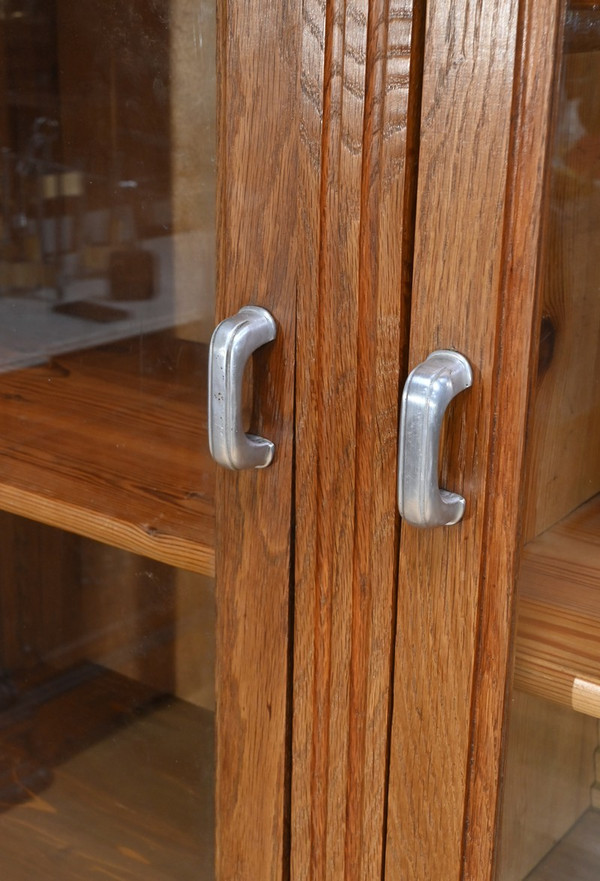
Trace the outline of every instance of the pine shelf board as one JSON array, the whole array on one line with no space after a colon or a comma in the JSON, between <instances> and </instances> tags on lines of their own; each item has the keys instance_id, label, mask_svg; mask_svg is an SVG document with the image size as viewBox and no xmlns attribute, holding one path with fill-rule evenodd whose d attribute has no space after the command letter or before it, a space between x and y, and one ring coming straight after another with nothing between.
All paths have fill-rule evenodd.
<instances>
[{"instance_id":1,"label":"pine shelf board","mask_svg":"<svg viewBox=\"0 0 600 881\"><path fill-rule=\"evenodd\" d=\"M548 854L527 877L526 881L596 881L600 876L600 812L590 809L581 818L568 833Z\"/></svg>"},{"instance_id":2,"label":"pine shelf board","mask_svg":"<svg viewBox=\"0 0 600 881\"><path fill-rule=\"evenodd\" d=\"M139 368L145 357L151 366L154 355L148 342L128 343L53 359L49 364L0 375L0 509L177 566L209 575L214 574L214 473L206 435L206 356L199 357L196 344L170 340L171 354L165 366ZM176 381L173 377L174 359L185 362L186 357L193 369L179 369Z\"/></svg>"},{"instance_id":3,"label":"pine shelf board","mask_svg":"<svg viewBox=\"0 0 600 881\"><path fill-rule=\"evenodd\" d=\"M600 718L600 495L597 495L526 546L523 554L518 593L515 682L517 688L560 703L578 711Z\"/></svg>"}]
</instances>

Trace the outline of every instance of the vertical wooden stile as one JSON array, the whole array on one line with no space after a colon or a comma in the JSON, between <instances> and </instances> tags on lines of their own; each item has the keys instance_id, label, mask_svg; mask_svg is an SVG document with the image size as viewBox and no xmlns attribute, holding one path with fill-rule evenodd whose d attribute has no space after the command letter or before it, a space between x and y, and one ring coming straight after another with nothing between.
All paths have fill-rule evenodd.
<instances>
[{"instance_id":1,"label":"vertical wooden stile","mask_svg":"<svg viewBox=\"0 0 600 881\"><path fill-rule=\"evenodd\" d=\"M298 255L303 234L297 222L299 68L301 9L298 3L256 4L228 0L219 6L219 86L218 289L217 320L237 312L242 305L255 304L269 308L277 323L277 340L254 358L254 382L257 398L255 431L276 443L276 458L268 469L233 473L219 468L216 492L217 529L216 556L217 624L217 878L221 881L280 881L288 875L287 789L290 621L289 604L291 553L295 317Z\"/></svg>"},{"instance_id":2,"label":"vertical wooden stile","mask_svg":"<svg viewBox=\"0 0 600 881\"><path fill-rule=\"evenodd\" d=\"M399 371L407 331L402 243L405 205L406 136L413 5L403 0L306 5L305 15L301 184L311 244L298 303L297 397L297 487L292 824L292 877L328 881L380 879L382 869L394 596L398 525L395 497ZM320 186L315 177L315 168L321 167Z\"/></svg>"}]
</instances>

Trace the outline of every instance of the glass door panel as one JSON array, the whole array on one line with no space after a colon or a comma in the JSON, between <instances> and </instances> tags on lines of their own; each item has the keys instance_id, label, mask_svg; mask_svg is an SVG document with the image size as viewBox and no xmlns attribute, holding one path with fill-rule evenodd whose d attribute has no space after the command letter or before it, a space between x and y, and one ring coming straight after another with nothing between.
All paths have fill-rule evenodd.
<instances>
[{"instance_id":1,"label":"glass door panel","mask_svg":"<svg viewBox=\"0 0 600 881\"><path fill-rule=\"evenodd\" d=\"M200 0L1 0L0 5L0 420L0 507L2 559L0 570L0 872L7 881L36 878L209 879L214 876L214 476L206 440L206 362L215 301L216 24L214 4Z\"/></svg>"},{"instance_id":2,"label":"glass door panel","mask_svg":"<svg viewBox=\"0 0 600 881\"><path fill-rule=\"evenodd\" d=\"M562 65L557 86L553 142L549 163L540 291L542 310L539 362L534 394L525 523L525 541L519 582L514 691L509 732L498 878L502 881L560 881L597 878L600 874L600 756L597 721L600 715L600 297L598 261L600 250L600 10L596 4L572 0L566 8Z\"/></svg>"},{"instance_id":3,"label":"glass door panel","mask_svg":"<svg viewBox=\"0 0 600 881\"><path fill-rule=\"evenodd\" d=\"M207 462L204 417L206 345L214 314L215 214L215 10L210 4L181 0L132 3L56 0L12 0L3 4L0 31L4 69L2 168L3 186L0 270L0 417L4 427L0 466L0 505L16 513L78 530L138 552L207 573L212 572L212 466Z\"/></svg>"},{"instance_id":4,"label":"glass door panel","mask_svg":"<svg viewBox=\"0 0 600 881\"><path fill-rule=\"evenodd\" d=\"M0 782L0 841L3 877L16 881L29 878L212 879L214 824L214 591L211 579L4 513L1 576L2 644Z\"/></svg>"}]
</instances>

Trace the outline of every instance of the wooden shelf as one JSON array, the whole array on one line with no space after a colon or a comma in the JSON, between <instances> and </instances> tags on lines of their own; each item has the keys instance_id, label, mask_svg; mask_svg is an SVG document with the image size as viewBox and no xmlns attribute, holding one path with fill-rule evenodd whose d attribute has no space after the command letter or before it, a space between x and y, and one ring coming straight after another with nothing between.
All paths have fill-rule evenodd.
<instances>
[{"instance_id":1,"label":"wooden shelf","mask_svg":"<svg viewBox=\"0 0 600 881\"><path fill-rule=\"evenodd\" d=\"M584 713L600 718L600 494L580 507L572 514L527 545L523 554L518 597L515 686L520 689L557 702Z\"/></svg>"},{"instance_id":2,"label":"wooden shelf","mask_svg":"<svg viewBox=\"0 0 600 881\"><path fill-rule=\"evenodd\" d=\"M588 810L569 832L548 854L541 862L527 877L526 881L596 881L600 875L600 811Z\"/></svg>"},{"instance_id":3,"label":"wooden shelf","mask_svg":"<svg viewBox=\"0 0 600 881\"><path fill-rule=\"evenodd\" d=\"M0 508L7 511L190 570L212 575L214 571L214 473L206 436L206 349L200 345L162 335L53 359L48 365L0 375Z\"/></svg>"},{"instance_id":4,"label":"wooden shelf","mask_svg":"<svg viewBox=\"0 0 600 881\"><path fill-rule=\"evenodd\" d=\"M161 696L145 686L93 665L84 664L21 691L11 708L0 714L0 845L4 878L15 881L44 878L50 881L82 881L89 878L111 878L123 881L195 881L214 878L214 714L172 697Z\"/></svg>"}]
</instances>

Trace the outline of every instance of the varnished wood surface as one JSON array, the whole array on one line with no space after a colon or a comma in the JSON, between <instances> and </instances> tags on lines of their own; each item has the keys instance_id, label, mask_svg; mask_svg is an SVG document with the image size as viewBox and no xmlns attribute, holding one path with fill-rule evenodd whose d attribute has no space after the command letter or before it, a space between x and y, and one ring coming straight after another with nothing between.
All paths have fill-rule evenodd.
<instances>
[{"instance_id":1,"label":"varnished wood surface","mask_svg":"<svg viewBox=\"0 0 600 881\"><path fill-rule=\"evenodd\" d=\"M600 812L590 809L565 837L550 853L527 877L527 881L596 881L600 873Z\"/></svg>"},{"instance_id":2,"label":"varnished wood surface","mask_svg":"<svg viewBox=\"0 0 600 881\"><path fill-rule=\"evenodd\" d=\"M206 349L191 357L196 366L184 380L176 379L166 366L157 375L138 373L144 358L144 344L125 344L121 347L57 358L48 365L0 375L0 418L3 428L0 450L0 508L184 568L211 574L214 568L214 467L208 453L206 433ZM185 361L184 343L180 343L180 357Z\"/></svg>"},{"instance_id":3,"label":"varnished wood surface","mask_svg":"<svg viewBox=\"0 0 600 881\"><path fill-rule=\"evenodd\" d=\"M552 4L524 4L521 19L516 3L494 0L478 4L476 15L470 3L428 3L412 310L410 368L437 348L454 348L466 355L474 369L474 386L457 399L448 420L441 485L465 494L468 509L463 523L447 529L421 530L402 525L386 876L395 879L492 879L492 855L499 787L505 686L510 646L511 596L515 573L524 435L526 419L537 236L548 109L549 72L538 60L553 42Z\"/></svg>"},{"instance_id":4,"label":"varnished wood surface","mask_svg":"<svg viewBox=\"0 0 600 881\"><path fill-rule=\"evenodd\" d=\"M50 680L22 693L12 708L0 714L2 737L0 779L0 849L2 853L2 874L6 881L30 881L37 877L57 881L88 881L93 877L132 881L213 881L214 726L212 714L175 699L153 704L153 691L106 672L86 677L84 668L56 681Z\"/></svg>"},{"instance_id":5,"label":"varnished wood surface","mask_svg":"<svg viewBox=\"0 0 600 881\"><path fill-rule=\"evenodd\" d=\"M303 49L301 187L307 233L298 304L296 588L294 659L294 718L292 816L292 877L324 881L380 879L382 870L397 531L395 495L398 383L407 330L406 287L402 248L404 226L408 101L412 31L412 3L353 0L348 3L306 3Z\"/></svg>"},{"instance_id":6,"label":"varnished wood surface","mask_svg":"<svg viewBox=\"0 0 600 881\"><path fill-rule=\"evenodd\" d=\"M218 5L219 150L218 155L218 270L217 319L234 314L245 304L261 305L271 312L277 324L277 339L253 359L254 398L252 431L275 442L275 461L266 469L233 473L219 468L216 492L217 702L217 878L221 881L278 881L289 873L289 697L290 609L294 408L295 312L299 254L303 247L303 229L299 219L297 180L301 5L293 0L275 3L244 3L228 0Z\"/></svg>"},{"instance_id":7,"label":"varnished wood surface","mask_svg":"<svg viewBox=\"0 0 600 881\"><path fill-rule=\"evenodd\" d=\"M519 586L515 685L519 688L600 718L600 498L598 496L527 545L523 553Z\"/></svg>"}]
</instances>

